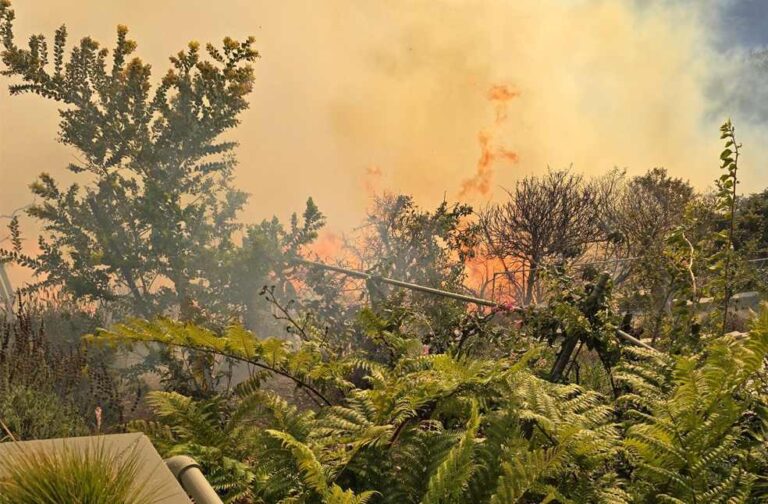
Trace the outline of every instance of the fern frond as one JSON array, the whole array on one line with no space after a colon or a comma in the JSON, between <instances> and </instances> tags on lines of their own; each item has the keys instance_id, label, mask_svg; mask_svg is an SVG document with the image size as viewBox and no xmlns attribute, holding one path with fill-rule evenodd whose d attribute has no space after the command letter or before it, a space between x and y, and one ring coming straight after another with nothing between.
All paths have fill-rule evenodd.
<instances>
[{"instance_id":1,"label":"fern frond","mask_svg":"<svg viewBox=\"0 0 768 504\"><path fill-rule=\"evenodd\" d=\"M302 473L302 478L308 486L321 495L326 495L329 490L326 472L310 448L287 433L270 429L266 429L266 433L280 441L283 446L291 452L296 463Z\"/></svg>"},{"instance_id":2,"label":"fern frond","mask_svg":"<svg viewBox=\"0 0 768 504\"><path fill-rule=\"evenodd\" d=\"M466 489L475 467L473 463L475 439L480 422L480 418L477 405L473 403L471 414L464 433L456 447L450 451L435 472L429 479L427 492L421 500L422 504L443 504L453 502L461 502L460 497Z\"/></svg>"}]
</instances>

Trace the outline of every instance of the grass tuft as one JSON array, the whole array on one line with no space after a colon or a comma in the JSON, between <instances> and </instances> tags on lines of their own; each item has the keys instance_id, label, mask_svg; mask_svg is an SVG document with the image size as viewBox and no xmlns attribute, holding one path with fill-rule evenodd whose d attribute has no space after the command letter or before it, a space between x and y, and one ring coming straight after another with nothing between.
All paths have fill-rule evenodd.
<instances>
[{"instance_id":1,"label":"grass tuft","mask_svg":"<svg viewBox=\"0 0 768 504\"><path fill-rule=\"evenodd\" d=\"M102 442L97 441L83 450L63 443L55 445L53 449L30 448L14 443L10 455L0 459L0 504L150 504L158 502L156 489L147 488L136 481L139 464L139 457L135 446L122 450L107 450Z\"/></svg>"}]
</instances>

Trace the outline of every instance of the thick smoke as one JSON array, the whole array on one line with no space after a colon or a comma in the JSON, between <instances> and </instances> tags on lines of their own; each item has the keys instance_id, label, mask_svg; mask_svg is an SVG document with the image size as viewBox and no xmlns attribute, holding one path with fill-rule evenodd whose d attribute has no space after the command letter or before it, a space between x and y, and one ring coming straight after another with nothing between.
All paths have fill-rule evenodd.
<instances>
[{"instance_id":1,"label":"thick smoke","mask_svg":"<svg viewBox=\"0 0 768 504\"><path fill-rule=\"evenodd\" d=\"M358 5L368 23L360 27L361 36L370 25L387 26L380 39L368 37L350 64L366 69L363 81L350 80L336 99L334 124L338 144L350 171L373 162L382 168L394 186L434 203L446 194L479 201L526 174L573 165L576 170L595 174L619 165L632 175L660 165L704 188L717 176L718 124L733 115L746 148L742 173L745 189L762 187L768 181L761 175L763 118L765 81L757 63L751 67L724 54L713 31L718 3L543 0L539 2L413 2L401 11L374 1ZM485 98L490 87L503 83L519 91L519 96L507 103L504 121L493 123L498 110ZM516 156L514 163L493 163L492 154L499 145ZM488 124L493 124L493 146L489 146Z\"/></svg>"},{"instance_id":2,"label":"thick smoke","mask_svg":"<svg viewBox=\"0 0 768 504\"><path fill-rule=\"evenodd\" d=\"M732 115L745 145L742 170L744 190L758 190L768 183L764 156L765 79L759 64L723 51L721 23L716 22L727 0L541 0L534 2L499 0L416 0L405 2L362 0L251 2L232 0L226 2L129 0L111 2L108 10L95 0L25 2L16 1L19 35L51 31L66 21L74 38L90 33L111 47L117 23L126 23L139 44L138 54L150 62L157 77L167 68L167 58L191 39L206 41L255 34L261 54L252 106L233 136L241 142L237 183L253 196L245 221L297 211L311 194L338 232L359 224L374 188L411 193L426 206L461 195L475 204L496 196L525 174L573 165L576 170L595 175L618 165L635 174L660 165L704 188L718 175L718 124ZM3 92L0 96L0 198L7 210L30 202L27 185L40 170L62 175L73 154L54 144L57 117L53 108L34 97L10 98ZM520 95L505 101L504 121L498 121L498 103L487 95L494 86L506 86ZM496 156L484 170L486 154Z\"/></svg>"}]
</instances>

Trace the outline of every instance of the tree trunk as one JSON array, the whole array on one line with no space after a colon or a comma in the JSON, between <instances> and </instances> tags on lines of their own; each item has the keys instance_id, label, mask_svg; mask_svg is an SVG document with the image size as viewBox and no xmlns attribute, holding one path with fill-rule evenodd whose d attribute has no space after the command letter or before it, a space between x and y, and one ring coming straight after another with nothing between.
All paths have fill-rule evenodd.
<instances>
[{"instance_id":1,"label":"tree trunk","mask_svg":"<svg viewBox=\"0 0 768 504\"><path fill-rule=\"evenodd\" d=\"M556 382L560 381L567 366L570 361L573 354L579 341L578 336L566 336L566 338L563 342L561 349L550 373L550 379L552 382Z\"/></svg>"},{"instance_id":2,"label":"tree trunk","mask_svg":"<svg viewBox=\"0 0 768 504\"><path fill-rule=\"evenodd\" d=\"M535 286L538 279L538 263L537 259L530 262L530 271L527 279L525 295L524 304L526 306L532 303Z\"/></svg>"}]
</instances>

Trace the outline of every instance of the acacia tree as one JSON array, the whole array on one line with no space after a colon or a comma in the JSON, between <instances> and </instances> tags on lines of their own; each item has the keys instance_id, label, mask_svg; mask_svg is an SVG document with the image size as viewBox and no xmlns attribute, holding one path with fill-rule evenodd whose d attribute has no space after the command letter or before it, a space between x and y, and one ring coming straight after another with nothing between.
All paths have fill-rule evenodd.
<instances>
[{"instance_id":1,"label":"acacia tree","mask_svg":"<svg viewBox=\"0 0 768 504\"><path fill-rule=\"evenodd\" d=\"M117 27L117 42L112 53L87 36L66 55L67 32L64 25L55 32L51 56L45 36L32 35L26 50L16 44L13 28L14 13L8 0L0 1L3 74L16 80L10 87L11 95L33 93L60 104L59 141L75 149L79 160L66 168L80 176L81 182L62 188L52 175L43 173L31 187L39 202L27 212L42 221L48 233L39 239L40 256L26 259L18 253L3 251L3 257L29 264L41 278L39 285L58 285L82 299L123 302L135 313L146 315L169 306L185 306L189 300L219 297L227 287L225 277L217 276L237 248L233 237L240 226L235 219L247 196L231 187L235 142L223 140L222 135L239 123L239 115L249 106L246 97L252 89L254 74L251 64L258 56L251 37L242 43L226 37L221 48L207 45L205 58L196 41L170 59L171 67L158 84L153 86L149 65L130 57L136 48L123 25Z\"/></svg>"},{"instance_id":2,"label":"acacia tree","mask_svg":"<svg viewBox=\"0 0 768 504\"><path fill-rule=\"evenodd\" d=\"M513 190L508 190L508 201L490 206L480 214L480 225L487 254L491 257L500 259L507 273L512 275L514 268L522 268L526 273L523 301L529 304L534 298L542 267L548 262L563 262L580 256L584 251L602 232L595 216L597 198L594 187L587 183L582 176L566 170L549 172L541 177L533 176L525 178L518 182Z\"/></svg>"}]
</instances>

